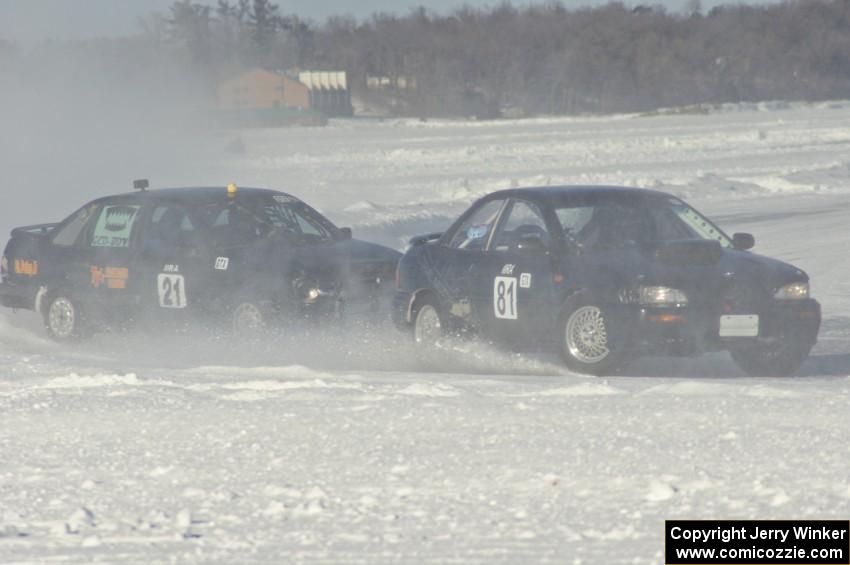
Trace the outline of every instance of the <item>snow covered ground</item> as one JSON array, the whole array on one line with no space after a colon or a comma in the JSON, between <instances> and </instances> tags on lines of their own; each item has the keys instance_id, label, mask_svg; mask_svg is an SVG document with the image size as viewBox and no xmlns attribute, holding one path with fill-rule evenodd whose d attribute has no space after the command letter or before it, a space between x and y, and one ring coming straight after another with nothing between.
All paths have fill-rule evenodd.
<instances>
[{"instance_id":1,"label":"snow covered ground","mask_svg":"<svg viewBox=\"0 0 850 565\"><path fill-rule=\"evenodd\" d=\"M850 391L850 103L814 105L736 107L708 115L631 116L468 123L399 121L334 123L326 128L242 132L246 152L237 156L222 152L233 136L211 137L191 173L173 176L168 184L224 184L228 182L281 188L303 197L356 234L397 246L414 233L440 230L477 196L498 188L536 184L618 184L665 189L687 198L729 230L754 232L759 252L790 261L808 271L825 317L819 345L795 379L745 378L723 354L682 360L646 359L633 366L628 376L602 379L569 374L550 356L520 356L472 344L439 373L417 372L405 339L387 328L354 337L351 328L335 328L254 345L183 334L99 336L94 342L70 349L47 342L33 315L0 313L0 563L58 562L163 563L476 563L661 564L664 518L837 518L850 516L850 453L847 446ZM51 217L20 218L21 223L56 220L71 211L58 208Z\"/></svg>"}]
</instances>

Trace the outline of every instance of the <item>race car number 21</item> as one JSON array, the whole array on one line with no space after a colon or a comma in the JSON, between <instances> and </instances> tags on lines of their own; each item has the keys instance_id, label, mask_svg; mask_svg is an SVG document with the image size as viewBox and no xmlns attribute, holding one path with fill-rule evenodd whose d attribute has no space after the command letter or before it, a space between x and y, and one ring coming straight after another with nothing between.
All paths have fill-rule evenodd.
<instances>
[{"instance_id":1,"label":"race car number 21","mask_svg":"<svg viewBox=\"0 0 850 565\"><path fill-rule=\"evenodd\" d=\"M172 274L158 274L158 289L160 306L164 308L186 308L186 295L184 279L182 275Z\"/></svg>"},{"instance_id":2,"label":"race car number 21","mask_svg":"<svg viewBox=\"0 0 850 565\"><path fill-rule=\"evenodd\" d=\"M498 319L517 319L517 300L516 287L517 279L513 277L496 276L494 280L494 285L493 302L495 317Z\"/></svg>"}]
</instances>

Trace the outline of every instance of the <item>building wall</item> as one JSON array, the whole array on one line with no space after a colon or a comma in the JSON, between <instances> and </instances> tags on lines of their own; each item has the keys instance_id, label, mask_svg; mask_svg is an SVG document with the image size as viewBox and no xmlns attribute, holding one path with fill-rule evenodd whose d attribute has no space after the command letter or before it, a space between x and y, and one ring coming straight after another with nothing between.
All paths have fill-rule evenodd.
<instances>
[{"instance_id":1,"label":"building wall","mask_svg":"<svg viewBox=\"0 0 850 565\"><path fill-rule=\"evenodd\" d=\"M329 116L350 116L353 112L351 101L351 93L348 86L347 75L346 71L301 71L298 75L299 82L305 84L309 90L310 96L310 107Z\"/></svg>"},{"instance_id":2,"label":"building wall","mask_svg":"<svg viewBox=\"0 0 850 565\"><path fill-rule=\"evenodd\" d=\"M228 81L223 82L219 87L218 96L219 108L223 110L248 109L283 107L306 109L310 107L310 94L308 88L299 82L279 74L261 69L254 69Z\"/></svg>"}]
</instances>

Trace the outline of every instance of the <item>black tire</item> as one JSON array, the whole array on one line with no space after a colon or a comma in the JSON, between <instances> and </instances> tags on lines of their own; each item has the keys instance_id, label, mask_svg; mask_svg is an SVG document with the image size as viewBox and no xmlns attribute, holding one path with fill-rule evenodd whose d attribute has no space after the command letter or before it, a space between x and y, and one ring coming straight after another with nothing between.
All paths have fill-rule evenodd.
<instances>
[{"instance_id":1,"label":"black tire","mask_svg":"<svg viewBox=\"0 0 850 565\"><path fill-rule=\"evenodd\" d=\"M606 375L613 374L625 364L626 358L622 346L610 342L610 333L606 325L604 309L586 293L577 293L566 300L562 307L558 322L559 340L561 357L568 368L576 372L595 375Z\"/></svg>"},{"instance_id":2,"label":"black tire","mask_svg":"<svg viewBox=\"0 0 850 565\"><path fill-rule=\"evenodd\" d=\"M58 342L73 342L90 337L91 331L86 315L78 300L71 294L66 291L58 290L47 294L42 314L45 328L49 338Z\"/></svg>"},{"instance_id":3,"label":"black tire","mask_svg":"<svg viewBox=\"0 0 850 565\"><path fill-rule=\"evenodd\" d=\"M253 339L259 338L267 334L271 325L271 307L265 303L253 300L242 300L236 301L231 309L230 316L230 329L233 335L240 338Z\"/></svg>"},{"instance_id":4,"label":"black tire","mask_svg":"<svg viewBox=\"0 0 850 565\"><path fill-rule=\"evenodd\" d=\"M445 335L445 323L437 302L432 296L425 296L416 300L413 306L411 316L411 330L410 334L417 353L424 355L430 355L440 348L440 342Z\"/></svg>"},{"instance_id":5,"label":"black tire","mask_svg":"<svg viewBox=\"0 0 850 565\"><path fill-rule=\"evenodd\" d=\"M749 348L731 350L730 354L736 365L751 376L762 377L787 377L796 373L811 351L812 345L787 338L769 344L759 344Z\"/></svg>"}]
</instances>

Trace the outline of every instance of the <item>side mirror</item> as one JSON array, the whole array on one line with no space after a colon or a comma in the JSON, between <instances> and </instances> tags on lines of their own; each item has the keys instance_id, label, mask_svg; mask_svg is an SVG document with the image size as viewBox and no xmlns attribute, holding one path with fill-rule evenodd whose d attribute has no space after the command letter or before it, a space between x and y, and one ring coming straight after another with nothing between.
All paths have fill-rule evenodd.
<instances>
[{"instance_id":1,"label":"side mirror","mask_svg":"<svg viewBox=\"0 0 850 565\"><path fill-rule=\"evenodd\" d=\"M539 234L533 233L531 234L525 234L520 237L516 244L516 250L521 253L534 254L545 254L548 250L547 246Z\"/></svg>"},{"instance_id":2,"label":"side mirror","mask_svg":"<svg viewBox=\"0 0 850 565\"><path fill-rule=\"evenodd\" d=\"M334 239L338 241L343 241L352 239L352 229L349 227L343 227L338 230L336 234Z\"/></svg>"},{"instance_id":3,"label":"side mirror","mask_svg":"<svg viewBox=\"0 0 850 565\"><path fill-rule=\"evenodd\" d=\"M748 250L755 246L755 239L753 235L748 233L734 233L732 240L732 244L735 249L740 250Z\"/></svg>"}]
</instances>

